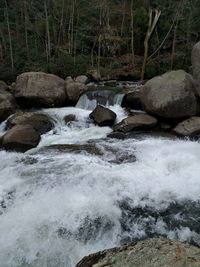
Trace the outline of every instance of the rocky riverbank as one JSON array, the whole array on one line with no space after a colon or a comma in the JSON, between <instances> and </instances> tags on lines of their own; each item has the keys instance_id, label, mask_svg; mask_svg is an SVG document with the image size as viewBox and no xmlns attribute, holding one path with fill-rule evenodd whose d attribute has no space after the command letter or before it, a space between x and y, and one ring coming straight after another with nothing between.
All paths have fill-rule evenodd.
<instances>
[{"instance_id":1,"label":"rocky riverbank","mask_svg":"<svg viewBox=\"0 0 200 267\"><path fill-rule=\"evenodd\" d=\"M107 250L93 254L87 256L80 261L75 267L107 267L105 266L114 267L159 267L163 266L168 267L195 267L200 266L200 249L196 247L176 241L169 240L165 239L157 239L155 238L124 246L117 248Z\"/></svg>"}]
</instances>

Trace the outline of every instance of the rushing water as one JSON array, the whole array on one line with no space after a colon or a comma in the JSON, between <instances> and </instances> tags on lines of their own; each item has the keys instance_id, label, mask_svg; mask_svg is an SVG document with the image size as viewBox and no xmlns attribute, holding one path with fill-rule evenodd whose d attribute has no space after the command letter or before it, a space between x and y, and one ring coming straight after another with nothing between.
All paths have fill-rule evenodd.
<instances>
[{"instance_id":1,"label":"rushing water","mask_svg":"<svg viewBox=\"0 0 200 267\"><path fill-rule=\"evenodd\" d=\"M24 154L0 152L0 267L73 267L84 256L93 252L150 236L163 235L171 238L175 238L200 245L200 163L200 144L196 142L147 137L119 140L106 138L107 134L111 132L111 128L95 126L88 118L90 111L77 108L64 108L60 109L50 109L42 111L53 117L56 125L55 129L44 135L38 147L55 144L83 144L87 143L98 148L101 153L93 155L83 151L75 152L50 150L42 151L35 149ZM65 126L63 117L68 114L75 114L77 120ZM118 115L118 120L123 119L126 115L120 107L116 105L111 107ZM3 132L3 124L0 128Z\"/></svg>"}]
</instances>

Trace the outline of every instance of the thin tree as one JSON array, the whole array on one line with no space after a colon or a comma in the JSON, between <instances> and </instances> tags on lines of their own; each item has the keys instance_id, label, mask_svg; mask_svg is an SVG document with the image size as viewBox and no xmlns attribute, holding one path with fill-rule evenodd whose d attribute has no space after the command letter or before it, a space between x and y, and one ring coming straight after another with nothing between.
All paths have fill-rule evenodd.
<instances>
[{"instance_id":1,"label":"thin tree","mask_svg":"<svg viewBox=\"0 0 200 267\"><path fill-rule=\"evenodd\" d=\"M149 45L149 41L156 26L160 17L161 13L161 11L156 9L154 12L154 19L153 16L153 11L154 10L150 9L149 14L149 21L147 30L146 35L144 42L144 56L142 68L141 74L141 78L142 82L144 80L144 76L146 67L146 64L148 56Z\"/></svg>"},{"instance_id":2,"label":"thin tree","mask_svg":"<svg viewBox=\"0 0 200 267\"><path fill-rule=\"evenodd\" d=\"M12 41L10 27L9 17L8 13L8 9L7 0L5 0L5 14L7 25L9 40L10 51L11 67L13 72L14 68L14 61L13 54Z\"/></svg>"}]
</instances>

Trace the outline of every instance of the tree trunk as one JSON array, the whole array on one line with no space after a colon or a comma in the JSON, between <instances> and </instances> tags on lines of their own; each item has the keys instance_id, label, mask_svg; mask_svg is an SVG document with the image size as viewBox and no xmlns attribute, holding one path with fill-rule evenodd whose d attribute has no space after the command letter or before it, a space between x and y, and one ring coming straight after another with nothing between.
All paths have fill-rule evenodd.
<instances>
[{"instance_id":1,"label":"tree trunk","mask_svg":"<svg viewBox=\"0 0 200 267\"><path fill-rule=\"evenodd\" d=\"M8 10L7 0L5 0L5 13L7 25L9 40L10 52L11 66L13 72L14 69L14 61L13 54L12 41L10 27L9 19Z\"/></svg>"},{"instance_id":2,"label":"tree trunk","mask_svg":"<svg viewBox=\"0 0 200 267\"><path fill-rule=\"evenodd\" d=\"M143 82L145 73L147 59L148 55L149 41L150 39L161 14L161 11L157 10L155 10L155 14L153 19L153 11L154 10L150 9L149 16L149 20L147 32L146 31L146 36L144 42L144 56L142 68L141 75L141 79Z\"/></svg>"}]
</instances>

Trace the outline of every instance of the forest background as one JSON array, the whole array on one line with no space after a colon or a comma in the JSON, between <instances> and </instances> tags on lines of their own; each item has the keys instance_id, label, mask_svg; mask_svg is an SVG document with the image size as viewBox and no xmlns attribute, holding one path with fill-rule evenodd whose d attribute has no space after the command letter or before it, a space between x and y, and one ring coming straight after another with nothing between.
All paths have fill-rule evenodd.
<instances>
[{"instance_id":1,"label":"forest background","mask_svg":"<svg viewBox=\"0 0 200 267\"><path fill-rule=\"evenodd\" d=\"M56 74L64 78L70 75L75 76L82 74L92 75L96 73L104 79L137 80L141 78L142 67L144 63L144 40L148 46L145 62L144 78L150 78L171 69L184 69L190 72L190 56L192 47L200 38L200 0L194 0L0 0L0 79L10 83L15 80L16 76L20 73L28 71L42 71ZM154 26L148 39L150 27Z\"/></svg>"}]
</instances>

